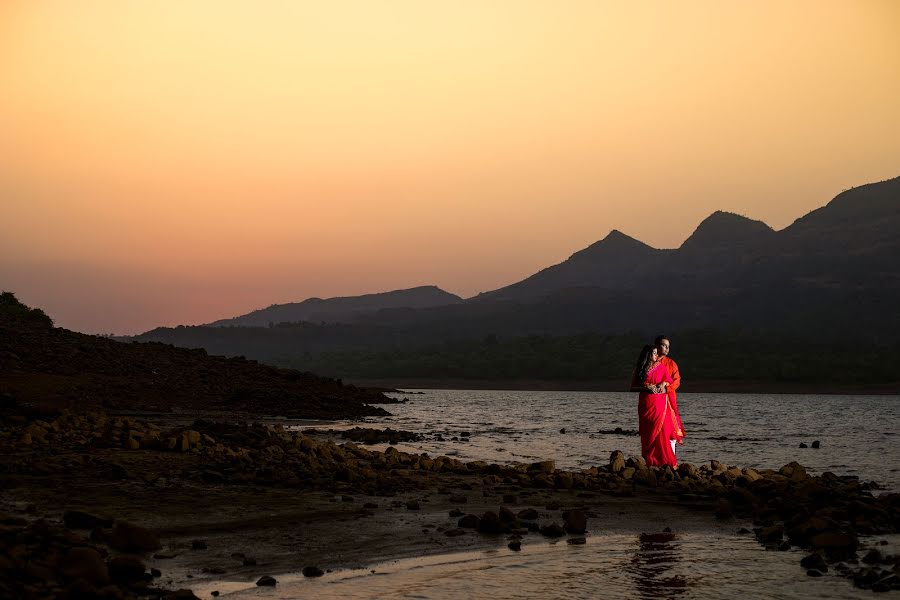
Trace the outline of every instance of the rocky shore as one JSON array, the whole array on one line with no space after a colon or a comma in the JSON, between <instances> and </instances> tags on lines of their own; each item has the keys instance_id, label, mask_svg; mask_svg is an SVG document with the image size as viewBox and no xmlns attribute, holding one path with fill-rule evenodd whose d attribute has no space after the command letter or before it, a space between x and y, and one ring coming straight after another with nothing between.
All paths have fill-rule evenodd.
<instances>
[{"instance_id":1,"label":"rocky shore","mask_svg":"<svg viewBox=\"0 0 900 600\"><path fill-rule=\"evenodd\" d=\"M885 554L877 536L900 532L900 494L877 494L877 485L830 473L812 476L796 462L775 470L756 470L717 463L661 469L647 467L641 459L613 452L606 463L579 471L558 470L552 461L505 465L402 452L392 445L381 451L362 446L423 439L424 432L356 428L338 432L297 431L275 424L283 418L353 419L385 412L374 404L392 401L380 391L344 385L339 381L158 344L125 344L55 328L41 311L27 308L7 293L0 294L0 598L192 598L195 585L235 577L277 586L277 574L297 571L312 577L330 569L360 567L391 558L503 545L517 552L537 540L564 538L576 545L589 535L627 524L637 532L666 516L674 525L685 511L705 511L715 523L745 523L763 546L777 550L806 549L797 574L839 573L859 587L880 591L900 589L900 558Z\"/></svg>"},{"instance_id":2,"label":"rocky shore","mask_svg":"<svg viewBox=\"0 0 900 600\"><path fill-rule=\"evenodd\" d=\"M779 551L801 546L808 551L798 568L812 577L833 570L860 587L878 590L900 589L900 558L881 553L876 536L900 531L900 494L872 495L877 486L829 473L811 477L797 462L775 471L730 467L714 461L697 467L684 463L676 469L648 468L641 459L613 452L608 463L577 472L556 469L552 461L508 466L399 452L391 446L382 452L365 449L351 441L339 444L275 426L195 420L191 425L168 428L165 422L111 415L100 411L63 411L49 421L7 404L0 431L0 540L0 596L28 598L77 598L188 597L192 581L227 575L261 577L309 567L309 571L370 564L396 552L420 553L503 544L516 551L536 539L568 536L573 544L627 507L644 515L690 509L707 511L712 519L752 520L760 544Z\"/></svg>"}]
</instances>

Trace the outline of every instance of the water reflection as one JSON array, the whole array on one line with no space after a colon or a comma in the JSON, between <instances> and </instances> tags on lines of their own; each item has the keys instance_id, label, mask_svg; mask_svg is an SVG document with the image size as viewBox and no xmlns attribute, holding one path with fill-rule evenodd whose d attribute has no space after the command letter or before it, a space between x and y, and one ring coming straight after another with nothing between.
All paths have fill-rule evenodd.
<instances>
[{"instance_id":1,"label":"water reflection","mask_svg":"<svg viewBox=\"0 0 900 600\"><path fill-rule=\"evenodd\" d=\"M628 570L632 577L640 598L649 599L672 598L687 592L688 582L683 576L672 573L673 569L682 559L680 545L675 534L670 532L661 533L640 533L638 548L631 560L631 565Z\"/></svg>"}]
</instances>

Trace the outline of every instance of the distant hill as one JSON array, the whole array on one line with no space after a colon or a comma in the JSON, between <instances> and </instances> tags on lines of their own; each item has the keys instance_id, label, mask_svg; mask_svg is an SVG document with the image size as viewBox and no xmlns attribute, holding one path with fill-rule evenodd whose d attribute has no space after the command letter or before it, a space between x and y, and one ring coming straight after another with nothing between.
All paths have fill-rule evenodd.
<instances>
[{"instance_id":1,"label":"distant hill","mask_svg":"<svg viewBox=\"0 0 900 600\"><path fill-rule=\"evenodd\" d=\"M284 415L297 418L340 419L388 413L367 403L384 403L387 399L381 392L343 385L340 381L290 369L281 369L244 359L209 356L204 350L192 350L155 343L123 344L110 339L83 334L56 327L42 311L22 305L12 293L0 293L0 410L7 401L32 405L41 410L51 411L63 408L100 408L133 411L170 411L178 409L220 410L267 415Z\"/></svg>"},{"instance_id":2,"label":"distant hill","mask_svg":"<svg viewBox=\"0 0 900 600\"><path fill-rule=\"evenodd\" d=\"M210 323L209 327L265 327L270 324L303 322L328 323L352 322L360 317L388 309L410 308L415 309L454 304L462 300L459 296L446 292L435 286L423 286L415 288L348 297L336 297L327 299L311 298L300 302L274 305L243 315Z\"/></svg>"},{"instance_id":3,"label":"distant hill","mask_svg":"<svg viewBox=\"0 0 900 600\"><path fill-rule=\"evenodd\" d=\"M415 348L461 340L508 339L524 336L575 336L583 333L648 336L661 331L736 331L759 348L769 348L763 340L776 338L782 344L800 345L815 353L817 344L828 343L846 353L862 352L900 336L900 186L900 178L849 189L779 232L747 217L718 211L707 217L678 249L658 250L617 231L566 259L516 283L461 301L416 308L373 311L338 324L306 324L249 331L207 327L160 328L137 337L142 340L155 340L279 362L326 352L353 352L355 361L372 352L407 352Z\"/></svg>"},{"instance_id":4,"label":"distant hill","mask_svg":"<svg viewBox=\"0 0 900 600\"><path fill-rule=\"evenodd\" d=\"M560 290L579 287L595 287L609 289L620 289L632 287L644 278L661 260L666 251L655 249L617 230L613 230L605 238L574 254L564 262L544 269L522 281L500 289L480 294L469 301L489 301L508 300L530 302L538 300Z\"/></svg>"}]
</instances>

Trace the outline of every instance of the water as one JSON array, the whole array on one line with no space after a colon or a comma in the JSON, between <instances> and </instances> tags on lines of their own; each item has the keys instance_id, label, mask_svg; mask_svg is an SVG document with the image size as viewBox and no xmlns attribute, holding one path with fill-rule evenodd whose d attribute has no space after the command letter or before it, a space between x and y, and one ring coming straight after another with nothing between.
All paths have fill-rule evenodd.
<instances>
[{"instance_id":1,"label":"water","mask_svg":"<svg viewBox=\"0 0 900 600\"><path fill-rule=\"evenodd\" d=\"M678 445L678 461L700 465L714 458L728 465L776 469L796 459L813 473L831 471L840 475L856 475L865 481L874 480L888 489L900 490L900 396L779 395L773 394L684 394L679 395L678 403L687 435L684 445ZM558 468L581 469L608 463L609 453L619 448L627 455L640 455L640 440L638 436L599 434L598 430L637 430L637 393L587 392L423 390L423 395L395 395L410 398L410 403L385 406L394 416L370 420L367 426L390 427L429 434L425 441L396 446L400 450L507 464L555 459ZM470 442L449 440L464 431L471 433ZM801 441L809 445L818 439L821 449L799 449ZM446 441L436 441L433 434L441 434Z\"/></svg>"},{"instance_id":2,"label":"water","mask_svg":"<svg viewBox=\"0 0 900 600\"><path fill-rule=\"evenodd\" d=\"M752 537L729 535L724 533L700 534L687 533L630 535L619 533L587 537L586 544L575 546L562 542L528 546L518 553L502 549L407 559L360 569L336 572L317 579L307 579L296 573L280 577L276 588L257 589L253 582L214 582L193 588L202 599L215 589L225 598L340 598L344 600L471 598L488 598L499 600L519 600L524 597L573 599L588 598L659 600L664 599L717 600L723 598L820 599L872 598L873 593L853 588L850 582L833 575L816 578L807 577L797 565L801 557L797 552L773 552L762 550Z\"/></svg>"},{"instance_id":3,"label":"water","mask_svg":"<svg viewBox=\"0 0 900 600\"><path fill-rule=\"evenodd\" d=\"M582 547L528 537L519 554L504 548L405 559L361 569L337 571L317 579L307 579L296 573L281 574L277 588L256 588L253 581L211 581L194 588L202 599L216 589L229 598L341 597L346 599L405 598L473 598L517 599L522 597L640 599L662 598L707 599L734 597L793 599L830 598L871 598L873 593L855 589L849 581L830 573L820 578L807 577L799 564L803 551L775 552L764 550L751 536L735 534L736 523L723 524L702 513L679 518L674 534L665 534L649 523L646 531L598 531L588 535ZM776 468L795 459L814 473L852 474L900 490L900 396L842 396L738 394L682 394L678 400L687 434L685 446L679 446L679 460L699 464L715 458L729 465ZM500 463L511 463L553 459L560 468L579 469L607 463L610 451L620 449L628 455L640 455L640 442L637 436L601 434L597 430L637 429L636 393L425 390L422 395L398 395L411 398L409 403L389 406L393 417L368 420L365 426L412 430L426 435L426 441L399 445L397 449ZM880 536L889 542L888 553L900 551L900 536ZM819 439L821 449L798 449L801 441L809 445ZM326 428L354 427L359 423L317 425ZM460 441L463 432L470 432L469 441Z\"/></svg>"}]
</instances>

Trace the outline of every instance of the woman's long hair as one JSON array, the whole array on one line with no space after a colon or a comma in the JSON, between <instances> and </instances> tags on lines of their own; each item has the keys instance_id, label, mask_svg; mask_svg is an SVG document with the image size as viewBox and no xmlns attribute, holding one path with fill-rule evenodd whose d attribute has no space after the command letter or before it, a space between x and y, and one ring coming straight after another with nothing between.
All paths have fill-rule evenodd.
<instances>
[{"instance_id":1,"label":"woman's long hair","mask_svg":"<svg viewBox=\"0 0 900 600\"><path fill-rule=\"evenodd\" d=\"M650 345L645 345L642 349L636 365L637 381L639 385L646 381L648 373L652 365L652 354L654 346Z\"/></svg>"}]
</instances>

